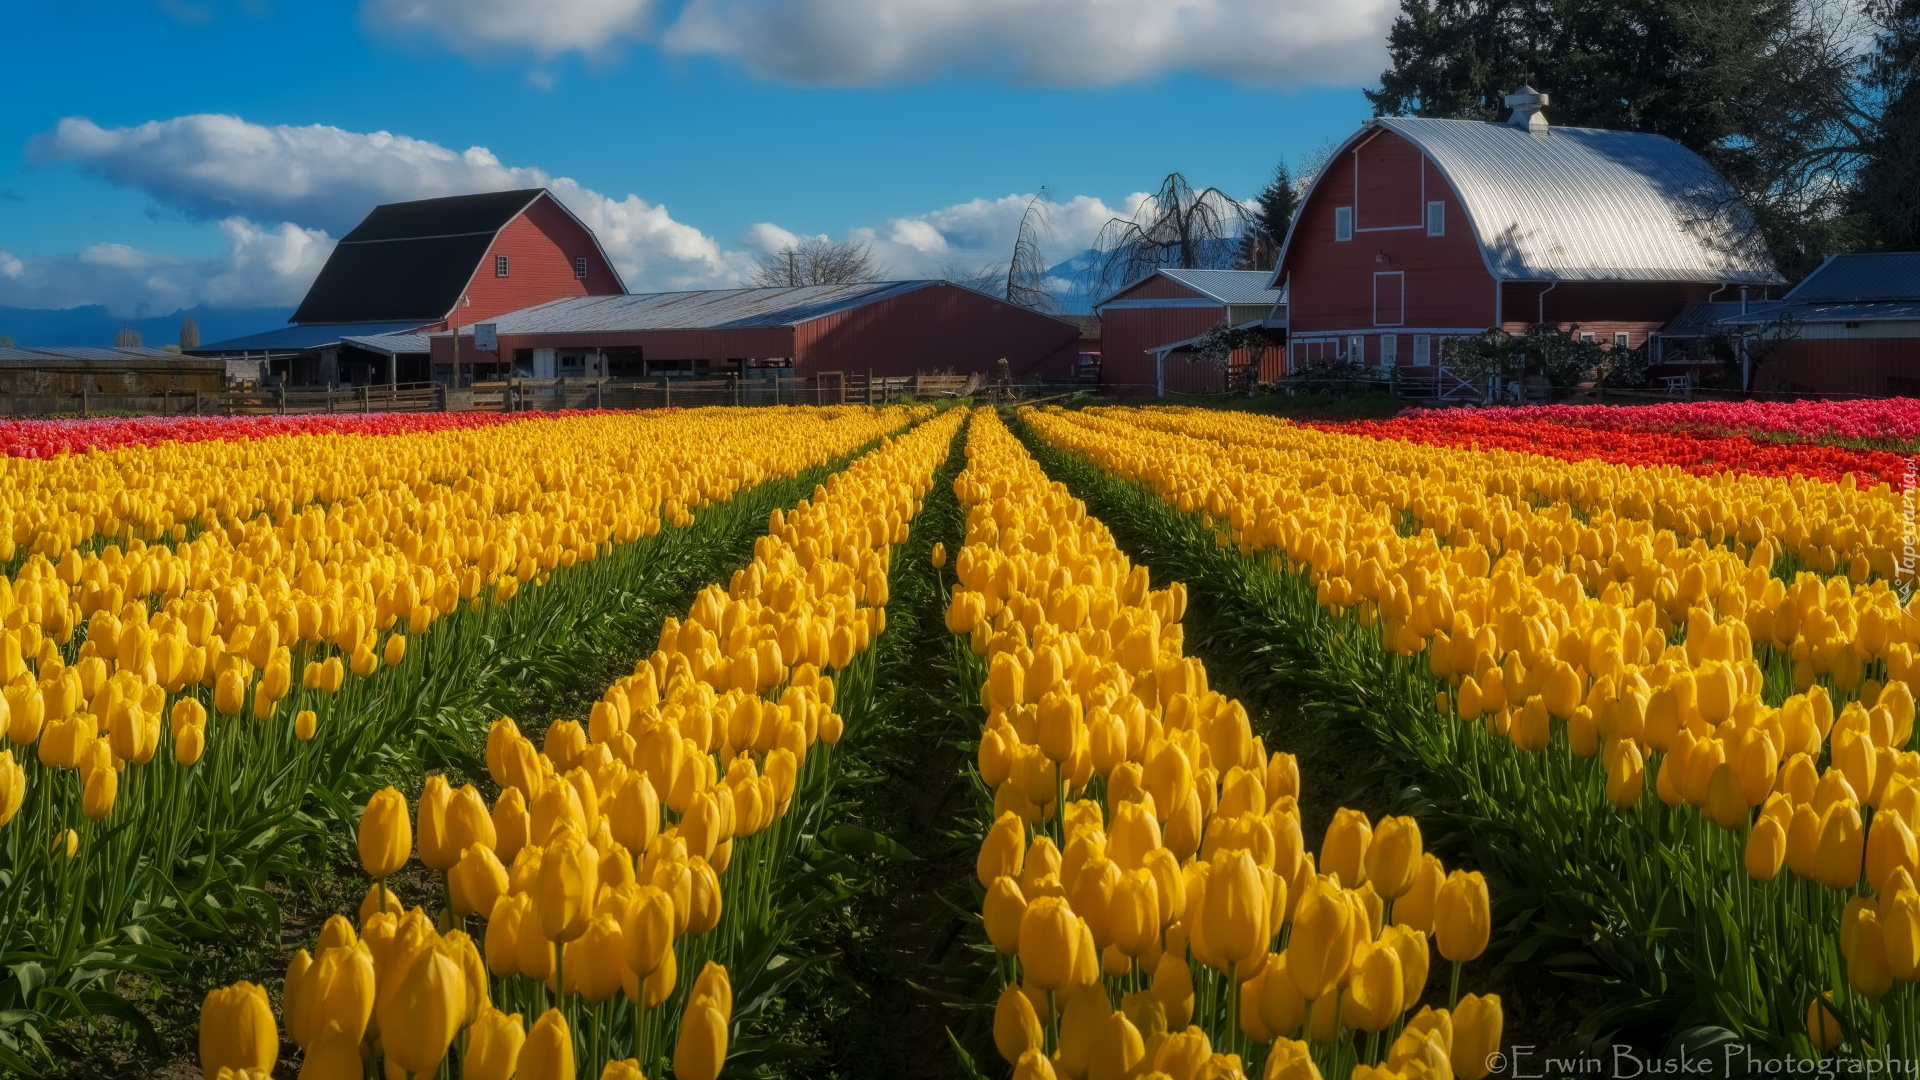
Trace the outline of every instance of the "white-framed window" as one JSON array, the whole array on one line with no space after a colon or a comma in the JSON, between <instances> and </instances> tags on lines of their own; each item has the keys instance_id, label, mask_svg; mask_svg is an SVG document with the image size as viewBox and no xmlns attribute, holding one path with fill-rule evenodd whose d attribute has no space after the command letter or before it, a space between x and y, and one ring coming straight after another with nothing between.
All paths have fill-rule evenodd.
<instances>
[{"instance_id":1,"label":"white-framed window","mask_svg":"<svg viewBox=\"0 0 1920 1080\"><path fill-rule=\"evenodd\" d=\"M1584 344L1590 344L1595 343L1595 335L1591 332L1581 332L1578 340Z\"/></svg>"},{"instance_id":2,"label":"white-framed window","mask_svg":"<svg viewBox=\"0 0 1920 1080\"><path fill-rule=\"evenodd\" d=\"M1392 367L1397 366L1397 348L1398 336L1390 334L1380 337L1380 362L1383 367Z\"/></svg>"},{"instance_id":3,"label":"white-framed window","mask_svg":"<svg viewBox=\"0 0 1920 1080\"><path fill-rule=\"evenodd\" d=\"M574 275L576 279L585 280L588 275L589 260L584 256L575 257L574 264Z\"/></svg>"},{"instance_id":4,"label":"white-framed window","mask_svg":"<svg viewBox=\"0 0 1920 1080\"><path fill-rule=\"evenodd\" d=\"M1347 361L1351 363L1364 365L1366 361L1366 338L1361 335L1351 335L1349 341Z\"/></svg>"},{"instance_id":5,"label":"white-framed window","mask_svg":"<svg viewBox=\"0 0 1920 1080\"><path fill-rule=\"evenodd\" d=\"M1428 201L1426 208L1426 235L1430 237L1440 237L1445 235L1445 213L1446 207L1444 201Z\"/></svg>"},{"instance_id":6,"label":"white-framed window","mask_svg":"<svg viewBox=\"0 0 1920 1080\"><path fill-rule=\"evenodd\" d=\"M495 276L498 278L509 278L509 256L504 254L496 255L495 262Z\"/></svg>"},{"instance_id":7,"label":"white-framed window","mask_svg":"<svg viewBox=\"0 0 1920 1080\"><path fill-rule=\"evenodd\" d=\"M1353 240L1353 208L1348 206L1335 207L1334 228L1336 241L1343 242Z\"/></svg>"},{"instance_id":8,"label":"white-framed window","mask_svg":"<svg viewBox=\"0 0 1920 1080\"><path fill-rule=\"evenodd\" d=\"M1416 334L1413 338L1413 349L1412 364L1417 367L1427 367L1432 365L1432 341L1430 335Z\"/></svg>"},{"instance_id":9,"label":"white-framed window","mask_svg":"<svg viewBox=\"0 0 1920 1080\"><path fill-rule=\"evenodd\" d=\"M1630 340L1629 333L1624 331L1619 331L1614 333L1613 338L1613 345L1615 350L1624 351L1630 348Z\"/></svg>"}]
</instances>

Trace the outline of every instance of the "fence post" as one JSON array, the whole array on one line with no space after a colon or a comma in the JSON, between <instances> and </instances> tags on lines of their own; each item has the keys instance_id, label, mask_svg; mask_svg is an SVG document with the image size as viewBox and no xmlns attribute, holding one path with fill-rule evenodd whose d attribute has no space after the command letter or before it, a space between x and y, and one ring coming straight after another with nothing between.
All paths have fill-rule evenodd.
<instances>
[{"instance_id":1,"label":"fence post","mask_svg":"<svg viewBox=\"0 0 1920 1080\"><path fill-rule=\"evenodd\" d=\"M201 414L201 391L197 388L193 390L193 415L197 417Z\"/></svg>"},{"instance_id":2,"label":"fence post","mask_svg":"<svg viewBox=\"0 0 1920 1080\"><path fill-rule=\"evenodd\" d=\"M81 384L80 393L81 414L83 418L90 416L89 391L86 383L84 380Z\"/></svg>"},{"instance_id":3,"label":"fence post","mask_svg":"<svg viewBox=\"0 0 1920 1080\"><path fill-rule=\"evenodd\" d=\"M286 386L283 384L276 388L278 411L280 415L286 415Z\"/></svg>"},{"instance_id":4,"label":"fence post","mask_svg":"<svg viewBox=\"0 0 1920 1080\"><path fill-rule=\"evenodd\" d=\"M668 407L671 403L671 381L663 374L660 380L661 384L662 402L662 407Z\"/></svg>"}]
</instances>

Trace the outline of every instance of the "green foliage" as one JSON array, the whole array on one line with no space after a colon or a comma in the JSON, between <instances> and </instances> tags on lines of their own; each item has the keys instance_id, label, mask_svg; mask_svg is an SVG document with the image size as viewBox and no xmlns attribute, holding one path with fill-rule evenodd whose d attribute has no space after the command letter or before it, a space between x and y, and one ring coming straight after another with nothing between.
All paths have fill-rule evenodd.
<instances>
[{"instance_id":1,"label":"green foliage","mask_svg":"<svg viewBox=\"0 0 1920 1080\"><path fill-rule=\"evenodd\" d=\"M1299 195L1296 181L1285 162L1276 164L1272 179L1256 198L1242 243L1237 269L1271 270L1275 265L1298 207Z\"/></svg>"},{"instance_id":2,"label":"green foliage","mask_svg":"<svg viewBox=\"0 0 1920 1080\"><path fill-rule=\"evenodd\" d=\"M1567 333L1552 325L1534 324L1519 336L1497 328L1452 344L1446 366L1457 375L1480 384L1495 379L1505 382L1520 382L1539 377L1556 390L1569 389L1583 383L1600 381L1613 370L1614 354L1592 341L1578 340L1578 327ZM1638 367L1644 381L1644 358Z\"/></svg>"},{"instance_id":3,"label":"green foliage","mask_svg":"<svg viewBox=\"0 0 1920 1080\"><path fill-rule=\"evenodd\" d=\"M1861 237L1866 246L1887 250L1920 250L1920 0L1877 0L1869 8L1881 27L1875 55L1869 63L1866 83L1885 103L1869 162L1862 168L1854 200Z\"/></svg>"}]
</instances>

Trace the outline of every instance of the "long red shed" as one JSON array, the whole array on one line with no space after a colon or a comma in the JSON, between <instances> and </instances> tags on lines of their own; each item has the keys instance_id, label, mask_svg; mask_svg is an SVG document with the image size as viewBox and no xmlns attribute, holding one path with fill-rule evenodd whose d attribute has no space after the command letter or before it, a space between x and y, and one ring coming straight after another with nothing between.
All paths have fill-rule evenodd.
<instances>
[{"instance_id":1,"label":"long red shed","mask_svg":"<svg viewBox=\"0 0 1920 1080\"><path fill-rule=\"evenodd\" d=\"M1071 377L1081 334L1076 325L947 281L914 280L855 284L674 292L556 300L497 318L497 352L476 352L471 333L460 334L461 366L477 365L480 375L653 377L659 375L701 377L746 373L753 368L781 368L802 379L824 374L900 376L943 373L996 375L1003 357L1011 378L1058 380ZM435 367L452 362L454 335L442 332L431 339Z\"/></svg>"},{"instance_id":2,"label":"long red shed","mask_svg":"<svg viewBox=\"0 0 1920 1080\"><path fill-rule=\"evenodd\" d=\"M1743 203L1705 160L1669 138L1630 132L1548 126L1543 112L1547 96L1527 88L1507 99L1514 117L1503 123L1388 117L1370 121L1337 150L1302 201L1271 283L1288 291L1289 365L1339 358L1372 367L1430 367L1444 355L1444 343L1497 327L1516 333L1543 322L1619 347L1639 347L1690 302L1734 298L1729 289L1744 289L1757 299L1782 282Z\"/></svg>"}]
</instances>

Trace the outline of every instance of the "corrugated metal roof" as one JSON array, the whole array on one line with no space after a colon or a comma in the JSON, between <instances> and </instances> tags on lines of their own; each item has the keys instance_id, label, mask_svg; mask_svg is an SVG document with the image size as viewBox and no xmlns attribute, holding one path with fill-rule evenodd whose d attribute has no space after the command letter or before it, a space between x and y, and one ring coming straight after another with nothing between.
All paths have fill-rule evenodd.
<instances>
[{"instance_id":1,"label":"corrugated metal roof","mask_svg":"<svg viewBox=\"0 0 1920 1080\"><path fill-rule=\"evenodd\" d=\"M1695 303L1686 305L1659 332L1663 338L1681 338L1710 337L1725 332L1725 320L1743 315L1741 302L1737 300ZM1782 301L1750 301L1745 304L1747 317L1777 309Z\"/></svg>"},{"instance_id":2,"label":"corrugated metal roof","mask_svg":"<svg viewBox=\"0 0 1920 1080\"><path fill-rule=\"evenodd\" d=\"M855 284L697 291L566 298L511 313L494 321L501 335L522 334L698 329L778 328L806 322L940 283L928 280Z\"/></svg>"},{"instance_id":3,"label":"corrugated metal roof","mask_svg":"<svg viewBox=\"0 0 1920 1080\"><path fill-rule=\"evenodd\" d=\"M1164 276L1221 304L1243 305L1285 303L1286 287L1273 285L1273 273L1268 271L1239 271L1233 270L1161 268L1126 284L1092 305L1096 312L1116 302L1117 298L1157 276ZM1142 299L1124 302L1131 306L1181 306L1182 301ZM1189 305L1201 304L1198 299L1190 299L1183 302Z\"/></svg>"},{"instance_id":4,"label":"corrugated metal roof","mask_svg":"<svg viewBox=\"0 0 1920 1080\"><path fill-rule=\"evenodd\" d=\"M1920 301L1920 252L1885 252L1881 253L1852 253L1833 256L1785 295L1789 301L1822 302L1893 301Z\"/></svg>"},{"instance_id":5,"label":"corrugated metal roof","mask_svg":"<svg viewBox=\"0 0 1920 1080\"><path fill-rule=\"evenodd\" d=\"M415 330L422 325L417 319L403 322L362 323L321 323L289 326L269 331L202 345L191 351L196 355L228 352L299 351L326 347L340 343L344 335L371 336Z\"/></svg>"},{"instance_id":6,"label":"corrugated metal roof","mask_svg":"<svg viewBox=\"0 0 1920 1080\"><path fill-rule=\"evenodd\" d=\"M351 335L341 337L341 343L388 355L415 354L425 354L430 352L430 335L423 333L415 334Z\"/></svg>"},{"instance_id":7,"label":"corrugated metal roof","mask_svg":"<svg viewBox=\"0 0 1920 1080\"><path fill-rule=\"evenodd\" d=\"M1283 290L1269 287L1271 272L1254 270L1250 271L1211 269L1161 269L1160 273L1191 288L1226 304L1240 305L1277 303L1283 298Z\"/></svg>"},{"instance_id":8,"label":"corrugated metal roof","mask_svg":"<svg viewBox=\"0 0 1920 1080\"><path fill-rule=\"evenodd\" d=\"M38 348L0 347L0 361L27 362L55 360L60 361L107 361L168 362L198 358L164 350L141 347L52 347Z\"/></svg>"},{"instance_id":9,"label":"corrugated metal roof","mask_svg":"<svg viewBox=\"0 0 1920 1080\"><path fill-rule=\"evenodd\" d=\"M1793 322L1812 323L1883 322L1920 322L1920 300L1907 301L1885 301L1854 303L1802 303L1784 302L1765 310L1753 310L1747 316L1736 315L1722 320L1722 325L1733 326L1770 322L1782 316Z\"/></svg>"},{"instance_id":10,"label":"corrugated metal roof","mask_svg":"<svg viewBox=\"0 0 1920 1080\"><path fill-rule=\"evenodd\" d=\"M1373 122L1419 146L1452 184L1463 201L1494 276L1505 280L1560 281L1644 280L1773 284L1782 281L1752 224L1751 213L1705 160L1669 138L1632 132L1554 126L1540 135L1507 124L1416 118L1384 118Z\"/></svg>"}]
</instances>

